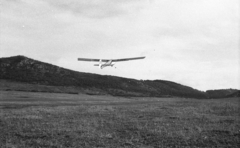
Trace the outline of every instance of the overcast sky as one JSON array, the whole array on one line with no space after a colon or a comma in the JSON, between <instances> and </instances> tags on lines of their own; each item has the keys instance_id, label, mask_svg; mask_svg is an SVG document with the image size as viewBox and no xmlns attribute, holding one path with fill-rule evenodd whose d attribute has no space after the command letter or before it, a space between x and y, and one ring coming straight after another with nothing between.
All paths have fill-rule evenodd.
<instances>
[{"instance_id":1,"label":"overcast sky","mask_svg":"<svg viewBox=\"0 0 240 148\"><path fill-rule=\"evenodd\" d=\"M31 58L77 71L125 77L137 79L159 79L172 81L193 87L200 90L230 88L236 88L240 89L240 74L239 70L240 64L239 60L240 54L239 42L240 24L239 0L0 0L0 57L6 57L18 55L23 55ZM101 70L97 67L94 67L92 62L81 62L77 61L77 57L88 58L119 58L146 56L147 59L117 63L115 68L108 67Z\"/></svg>"}]
</instances>

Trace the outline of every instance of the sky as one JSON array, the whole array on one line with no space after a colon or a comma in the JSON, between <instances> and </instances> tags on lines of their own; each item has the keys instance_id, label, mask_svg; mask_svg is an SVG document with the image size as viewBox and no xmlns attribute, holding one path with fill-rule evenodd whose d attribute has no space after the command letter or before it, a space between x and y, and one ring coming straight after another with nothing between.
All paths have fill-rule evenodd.
<instances>
[{"instance_id":1,"label":"sky","mask_svg":"<svg viewBox=\"0 0 240 148\"><path fill-rule=\"evenodd\" d=\"M240 4L239 0L0 0L0 57L5 57L21 55L69 69L81 72L94 73L104 75L110 75L145 80L169 80L201 90L233 88L240 89L240 16ZM94 62L83 62L77 61L77 58L92 58L109 59L135 57L146 56L145 60L139 60L116 63L115 67L108 67L101 69L93 66Z\"/></svg>"}]
</instances>

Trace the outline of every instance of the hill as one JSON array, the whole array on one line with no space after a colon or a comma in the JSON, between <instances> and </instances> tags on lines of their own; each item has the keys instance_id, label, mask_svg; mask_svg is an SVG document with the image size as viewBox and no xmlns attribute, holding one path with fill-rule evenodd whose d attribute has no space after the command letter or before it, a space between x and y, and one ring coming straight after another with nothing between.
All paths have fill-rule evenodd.
<instances>
[{"instance_id":1,"label":"hill","mask_svg":"<svg viewBox=\"0 0 240 148\"><path fill-rule=\"evenodd\" d=\"M184 97L203 98L207 98L207 94L204 92L174 82L162 80L138 80L119 77L113 76L109 76L87 73L79 72L63 68L47 63L39 61L23 56L13 56L15 57L0 58L0 79L6 83L18 83L23 82L30 85L31 83L31 88L38 86L36 90L30 90L33 91L41 91L44 87L47 91L49 87L54 92L56 87L59 90L64 92L64 88L68 88L68 90L74 89L77 92L81 90L85 92L87 91L91 93L97 92L101 94L108 94L120 96L173 96Z\"/></svg>"},{"instance_id":2,"label":"hill","mask_svg":"<svg viewBox=\"0 0 240 148\"><path fill-rule=\"evenodd\" d=\"M240 90L238 90L232 93L227 95L226 97L230 98L233 97L240 97Z\"/></svg>"},{"instance_id":3,"label":"hill","mask_svg":"<svg viewBox=\"0 0 240 148\"><path fill-rule=\"evenodd\" d=\"M210 99L211 98L221 98L236 97L240 97L239 94L240 90L234 89L219 89L217 90L207 90L206 92Z\"/></svg>"}]
</instances>

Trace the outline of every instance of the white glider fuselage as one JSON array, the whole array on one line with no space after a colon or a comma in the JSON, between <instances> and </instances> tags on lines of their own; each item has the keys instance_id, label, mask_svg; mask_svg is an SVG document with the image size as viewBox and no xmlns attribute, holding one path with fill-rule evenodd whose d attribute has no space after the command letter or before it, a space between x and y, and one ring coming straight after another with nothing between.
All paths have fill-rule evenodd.
<instances>
[{"instance_id":1,"label":"white glider fuselage","mask_svg":"<svg viewBox=\"0 0 240 148\"><path fill-rule=\"evenodd\" d=\"M115 63L113 62L118 62L125 61L134 60L143 59L146 57L133 57L135 58L131 58L115 59L96 59L82 58L78 58L78 61L86 61L95 62L99 62L99 64L94 64L94 66L99 66L100 69L101 67L101 69L105 67L110 66L112 67Z\"/></svg>"},{"instance_id":2,"label":"white glider fuselage","mask_svg":"<svg viewBox=\"0 0 240 148\"><path fill-rule=\"evenodd\" d=\"M99 59L99 64L94 64L94 66L99 66L100 69L103 69L104 67L111 66L111 68L114 64L111 59L110 61L109 61L105 63L102 63L101 59L100 61Z\"/></svg>"}]
</instances>

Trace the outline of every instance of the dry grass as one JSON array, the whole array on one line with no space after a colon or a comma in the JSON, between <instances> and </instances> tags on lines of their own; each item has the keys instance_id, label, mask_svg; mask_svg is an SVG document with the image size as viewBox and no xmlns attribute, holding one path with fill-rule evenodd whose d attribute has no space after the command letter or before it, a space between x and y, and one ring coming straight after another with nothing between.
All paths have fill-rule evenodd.
<instances>
[{"instance_id":1,"label":"dry grass","mask_svg":"<svg viewBox=\"0 0 240 148\"><path fill-rule=\"evenodd\" d=\"M0 147L75 147L140 147L144 148L165 147L240 147L240 141L239 98L208 100L187 99L179 98L126 98L106 96L73 95L69 94L37 93L17 92L10 92L0 91Z\"/></svg>"}]
</instances>

